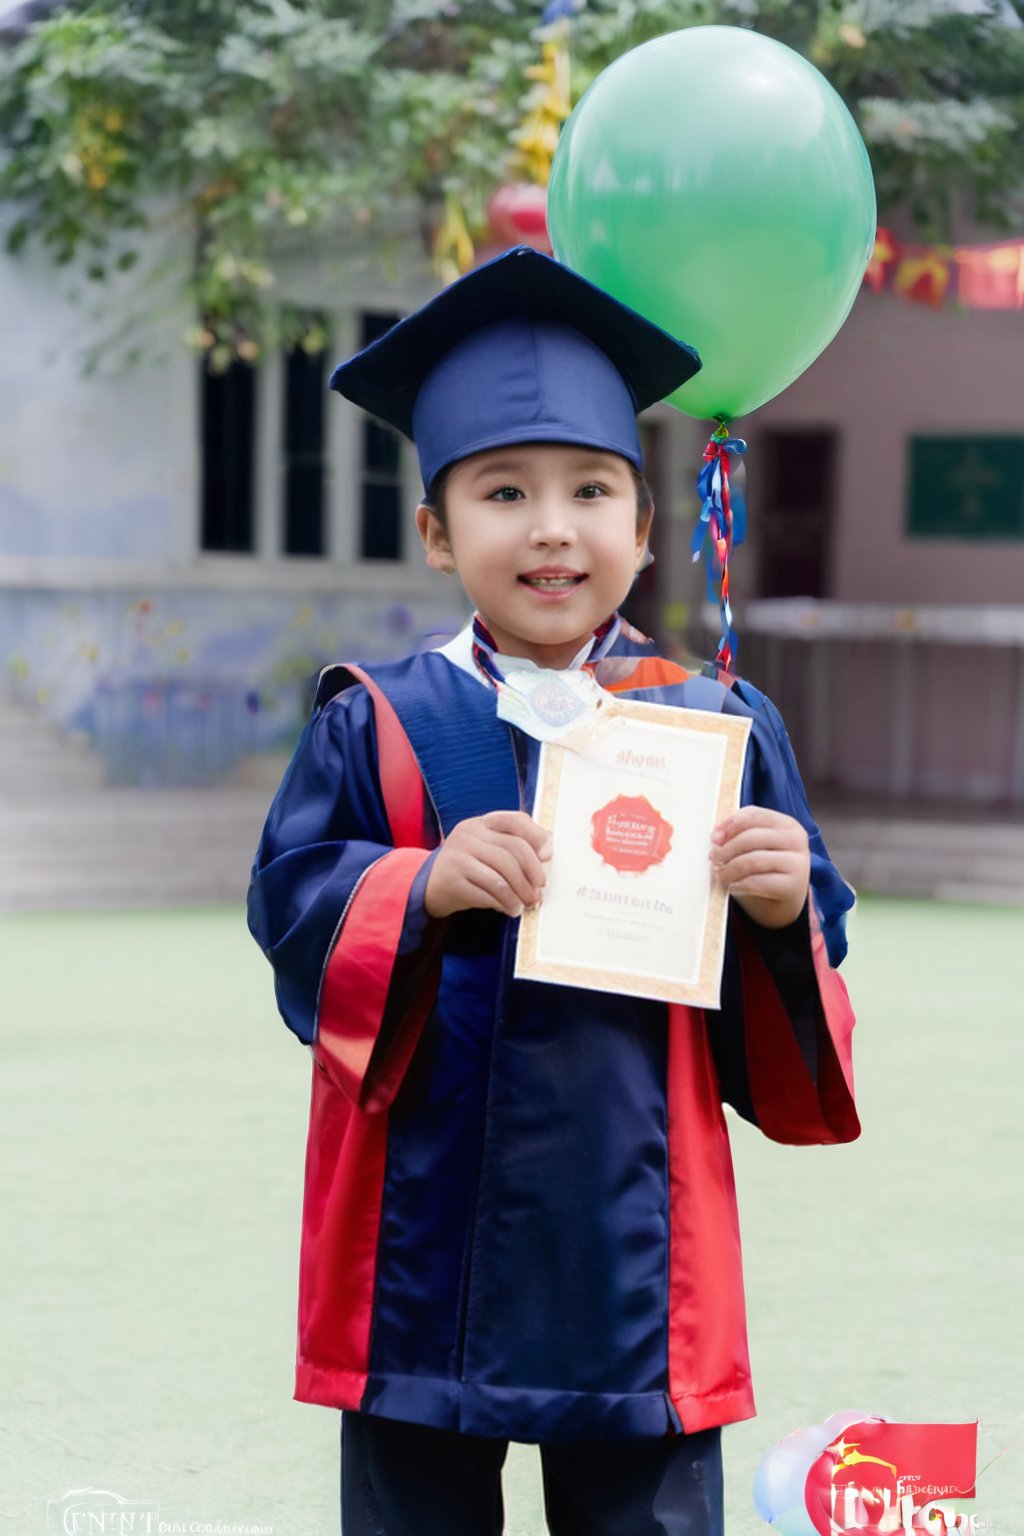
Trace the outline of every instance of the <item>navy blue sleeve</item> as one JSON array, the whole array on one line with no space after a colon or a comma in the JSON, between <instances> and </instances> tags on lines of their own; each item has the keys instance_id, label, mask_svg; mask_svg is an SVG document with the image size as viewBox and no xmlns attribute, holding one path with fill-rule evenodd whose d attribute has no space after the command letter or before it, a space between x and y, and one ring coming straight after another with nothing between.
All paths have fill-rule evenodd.
<instances>
[{"instance_id":1,"label":"navy blue sleeve","mask_svg":"<svg viewBox=\"0 0 1024 1536\"><path fill-rule=\"evenodd\" d=\"M793 923L781 929L764 927L751 919L734 900L730 902L720 1008L709 1035L724 1099L753 1124L757 1125L747 1069L746 1031L757 1023L746 1018L738 950L740 932L753 941L783 1002L810 1081L817 1083L819 1046L822 1012L812 953L810 918L807 904ZM741 803L761 805L794 817L808 832L810 856L810 893L832 968L838 967L848 950L844 920L856 897L831 860L810 809L789 738L778 710L767 698L745 683L736 683L735 691L753 720L741 791Z\"/></svg>"},{"instance_id":2,"label":"navy blue sleeve","mask_svg":"<svg viewBox=\"0 0 1024 1536\"><path fill-rule=\"evenodd\" d=\"M746 685L741 685L741 696L755 700L751 738L744 775L742 798L744 804L759 804L790 815L802 824L808 833L811 864L811 890L831 965L837 968L847 953L846 914L854 904L855 894L832 862L819 829L812 815L791 744L780 714L770 700Z\"/></svg>"},{"instance_id":3,"label":"navy blue sleeve","mask_svg":"<svg viewBox=\"0 0 1024 1536\"><path fill-rule=\"evenodd\" d=\"M284 1021L306 1045L314 1042L321 977L348 905L363 874L393 846L379 784L372 703L365 689L356 685L330 699L307 724L269 812L253 865L247 904L249 930L274 968L277 1002ZM411 893L399 953L411 957L423 942L430 922L422 905L429 865L419 874Z\"/></svg>"}]
</instances>

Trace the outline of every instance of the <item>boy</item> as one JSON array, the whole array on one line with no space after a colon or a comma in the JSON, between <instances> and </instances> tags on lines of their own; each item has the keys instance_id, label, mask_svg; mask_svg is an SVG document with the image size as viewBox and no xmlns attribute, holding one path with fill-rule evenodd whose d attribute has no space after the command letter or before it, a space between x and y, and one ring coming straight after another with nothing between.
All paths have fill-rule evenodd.
<instances>
[{"instance_id":1,"label":"boy","mask_svg":"<svg viewBox=\"0 0 1024 1536\"><path fill-rule=\"evenodd\" d=\"M342 1408L342 1530L349 1536L496 1536L502 1529L500 1470L509 1439L540 1443L548 1525L554 1536L721 1536L720 1426L752 1415L734 1194L721 1098L781 1142L837 1142L858 1135L849 1066L850 1011L837 973L851 893L831 864L809 812L782 723L768 701L737 679L684 673L616 617L646 550L651 516L635 414L682 384L701 365L693 352L546 256L518 249L467 275L336 372L331 386L415 439L426 491L416 519L431 567L457 574L477 612L472 626L442 649L382 667L329 669L267 822L250 885L249 925L274 967L280 1012L314 1055L300 1278L297 1399ZM498 716L509 658L518 666L589 670L601 686L633 697L751 717L742 809L715 829L710 859L733 899L720 1012L511 979L517 916L542 897L551 842L530 816L540 744Z\"/></svg>"}]
</instances>

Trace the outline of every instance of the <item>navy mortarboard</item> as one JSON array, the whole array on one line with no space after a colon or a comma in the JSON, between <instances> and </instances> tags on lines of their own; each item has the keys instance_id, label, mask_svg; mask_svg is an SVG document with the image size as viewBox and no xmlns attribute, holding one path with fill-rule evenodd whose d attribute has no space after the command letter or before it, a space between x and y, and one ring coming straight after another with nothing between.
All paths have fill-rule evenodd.
<instances>
[{"instance_id":1,"label":"navy mortarboard","mask_svg":"<svg viewBox=\"0 0 1024 1536\"><path fill-rule=\"evenodd\" d=\"M552 258L524 246L507 252L454 283L333 372L329 386L415 441L425 488L447 465L476 452L512 443L553 442L578 444L618 453L641 471L643 463L635 415L678 388L701 368L697 353Z\"/></svg>"}]
</instances>

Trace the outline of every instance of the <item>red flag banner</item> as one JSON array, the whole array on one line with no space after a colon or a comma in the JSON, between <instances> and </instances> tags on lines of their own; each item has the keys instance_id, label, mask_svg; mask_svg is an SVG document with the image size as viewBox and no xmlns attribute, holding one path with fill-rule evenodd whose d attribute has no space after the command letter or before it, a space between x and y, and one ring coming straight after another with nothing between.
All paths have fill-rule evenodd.
<instances>
[{"instance_id":1,"label":"red flag banner","mask_svg":"<svg viewBox=\"0 0 1024 1536\"><path fill-rule=\"evenodd\" d=\"M849 1425L812 1463L804 1486L807 1512L819 1536L880 1536L884 1533L934 1531L929 1507L935 1500L962 1500L975 1498L978 1423L914 1423L867 1419Z\"/></svg>"},{"instance_id":2,"label":"red flag banner","mask_svg":"<svg viewBox=\"0 0 1024 1536\"><path fill-rule=\"evenodd\" d=\"M904 246L893 277L893 290L911 301L926 304L936 309L941 308L951 277L951 263L934 247Z\"/></svg>"},{"instance_id":3,"label":"red flag banner","mask_svg":"<svg viewBox=\"0 0 1024 1536\"><path fill-rule=\"evenodd\" d=\"M985 245L959 248L954 253L958 277L958 301L970 308L1003 310L1024 308L1024 238Z\"/></svg>"},{"instance_id":4,"label":"red flag banner","mask_svg":"<svg viewBox=\"0 0 1024 1536\"><path fill-rule=\"evenodd\" d=\"M901 245L887 228L878 227L873 251L864 275L863 284L877 294L889 287L902 297L940 309L947 297L953 297L955 276L955 301L963 308L997 310L1024 310L1024 237L952 249L945 246Z\"/></svg>"},{"instance_id":5,"label":"red flag banner","mask_svg":"<svg viewBox=\"0 0 1024 1536\"><path fill-rule=\"evenodd\" d=\"M900 250L899 244L888 229L879 226L876 231L874 246L864 277L864 282L876 293L881 292L887 279L899 258Z\"/></svg>"}]
</instances>

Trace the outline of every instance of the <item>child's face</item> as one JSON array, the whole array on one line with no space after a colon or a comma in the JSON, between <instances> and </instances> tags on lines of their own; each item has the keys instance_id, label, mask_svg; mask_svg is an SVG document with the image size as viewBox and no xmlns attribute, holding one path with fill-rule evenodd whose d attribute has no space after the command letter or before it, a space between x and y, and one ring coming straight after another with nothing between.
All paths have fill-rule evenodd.
<instances>
[{"instance_id":1,"label":"child's face","mask_svg":"<svg viewBox=\"0 0 1024 1536\"><path fill-rule=\"evenodd\" d=\"M417 521L431 567L455 573L496 640L499 650L550 667L566 667L600 623L619 607L628 592L646 548L649 515L638 527L636 485L630 464L616 454L563 444L526 444L487 450L459 462L448 476L445 499L446 529L426 506L418 508Z\"/></svg>"}]
</instances>

